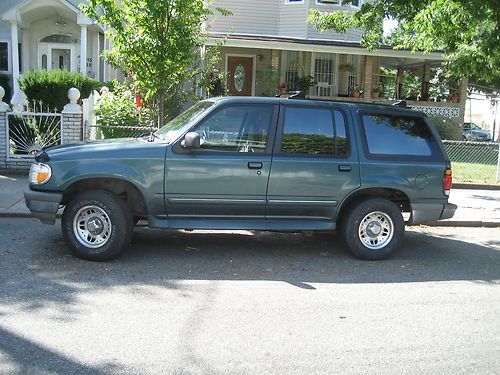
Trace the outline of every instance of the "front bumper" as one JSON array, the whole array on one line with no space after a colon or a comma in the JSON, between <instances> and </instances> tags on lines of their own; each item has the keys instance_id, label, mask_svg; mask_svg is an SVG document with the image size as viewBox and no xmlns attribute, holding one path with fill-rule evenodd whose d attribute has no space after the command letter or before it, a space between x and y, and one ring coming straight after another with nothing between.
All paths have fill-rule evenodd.
<instances>
[{"instance_id":1,"label":"front bumper","mask_svg":"<svg viewBox=\"0 0 500 375\"><path fill-rule=\"evenodd\" d=\"M409 222L410 225L428 223L452 218L458 206L450 203L413 203L412 206L412 211L411 216Z\"/></svg>"},{"instance_id":2,"label":"front bumper","mask_svg":"<svg viewBox=\"0 0 500 375\"><path fill-rule=\"evenodd\" d=\"M56 215L63 197L63 194L59 193L55 193L32 190L28 188L24 190L24 196L26 205L31 212L34 217L39 219L42 223L49 224L55 224Z\"/></svg>"}]
</instances>

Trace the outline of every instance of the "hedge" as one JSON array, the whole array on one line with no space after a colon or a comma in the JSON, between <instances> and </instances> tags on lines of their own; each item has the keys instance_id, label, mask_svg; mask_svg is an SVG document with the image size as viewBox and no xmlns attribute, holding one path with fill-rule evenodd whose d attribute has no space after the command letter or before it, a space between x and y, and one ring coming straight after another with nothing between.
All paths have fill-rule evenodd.
<instances>
[{"instance_id":1,"label":"hedge","mask_svg":"<svg viewBox=\"0 0 500 375\"><path fill-rule=\"evenodd\" d=\"M70 87L76 87L81 93L81 98L87 98L94 89L98 89L101 85L98 81L84 76L80 73L74 72L71 73L65 70L53 70L49 71L43 70L33 70L26 73L20 78L19 83L21 89L25 93L30 104L34 101L37 102L42 101L44 107L47 106L52 112L55 108L59 113L68 102L67 93Z\"/></svg>"}]
</instances>

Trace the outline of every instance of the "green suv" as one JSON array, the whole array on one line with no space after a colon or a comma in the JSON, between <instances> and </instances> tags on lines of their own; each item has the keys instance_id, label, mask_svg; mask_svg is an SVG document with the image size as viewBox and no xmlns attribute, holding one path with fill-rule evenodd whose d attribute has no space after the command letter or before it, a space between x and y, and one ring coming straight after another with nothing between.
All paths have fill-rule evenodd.
<instances>
[{"instance_id":1,"label":"green suv","mask_svg":"<svg viewBox=\"0 0 500 375\"><path fill-rule=\"evenodd\" d=\"M450 164L437 132L425 114L396 106L301 99L230 97L201 101L150 136L133 139L117 139L53 147L38 154L30 172L30 186L25 192L26 203L32 214L44 223L54 224L58 208L65 206L62 218L62 232L69 246L77 256L91 260L105 260L115 257L126 248L131 240L135 223L146 219L150 228L201 229L237 229L279 231L331 231L339 229L350 250L361 259L383 259L402 243L405 224L416 224L451 218L457 206L447 202L452 180Z\"/></svg>"}]
</instances>

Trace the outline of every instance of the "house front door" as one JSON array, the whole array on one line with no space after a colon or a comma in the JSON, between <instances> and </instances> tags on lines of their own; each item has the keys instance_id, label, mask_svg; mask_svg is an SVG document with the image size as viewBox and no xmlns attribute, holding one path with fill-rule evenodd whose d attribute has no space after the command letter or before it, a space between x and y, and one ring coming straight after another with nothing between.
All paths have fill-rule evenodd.
<instances>
[{"instance_id":1,"label":"house front door","mask_svg":"<svg viewBox=\"0 0 500 375\"><path fill-rule=\"evenodd\" d=\"M229 94L232 96L251 96L253 93L253 67L254 63L252 57L228 56L228 68L227 72L228 74L227 81Z\"/></svg>"}]
</instances>

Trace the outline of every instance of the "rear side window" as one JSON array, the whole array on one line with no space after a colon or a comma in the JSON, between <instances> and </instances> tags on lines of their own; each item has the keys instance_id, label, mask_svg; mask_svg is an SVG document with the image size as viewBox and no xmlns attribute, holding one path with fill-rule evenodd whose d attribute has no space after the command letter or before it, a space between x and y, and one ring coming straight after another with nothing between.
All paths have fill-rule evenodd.
<instances>
[{"instance_id":1,"label":"rear side window","mask_svg":"<svg viewBox=\"0 0 500 375\"><path fill-rule=\"evenodd\" d=\"M431 157L437 152L438 146L434 137L423 118L407 116L399 116L380 114L366 114L362 116L362 124L368 153L373 156L390 157L394 156L411 157Z\"/></svg>"},{"instance_id":2,"label":"rear side window","mask_svg":"<svg viewBox=\"0 0 500 375\"><path fill-rule=\"evenodd\" d=\"M348 152L347 135L344 117L340 111L320 108L303 108L285 107L283 134L281 152L288 154L325 155L345 156Z\"/></svg>"}]
</instances>

